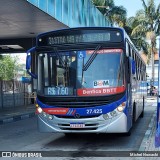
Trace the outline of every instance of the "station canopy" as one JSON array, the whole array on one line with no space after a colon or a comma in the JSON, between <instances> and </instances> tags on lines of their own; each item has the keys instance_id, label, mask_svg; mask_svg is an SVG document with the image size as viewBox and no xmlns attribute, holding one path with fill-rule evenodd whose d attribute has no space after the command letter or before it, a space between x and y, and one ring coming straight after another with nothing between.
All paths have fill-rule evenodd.
<instances>
[{"instance_id":1,"label":"station canopy","mask_svg":"<svg viewBox=\"0 0 160 160\"><path fill-rule=\"evenodd\" d=\"M7 53L21 53L25 52L30 48L35 45L35 37L39 34L41 33L50 31L63 28L67 28L69 27L65 25L49 15L42 11L25 0L0 0L0 54Z\"/></svg>"}]
</instances>

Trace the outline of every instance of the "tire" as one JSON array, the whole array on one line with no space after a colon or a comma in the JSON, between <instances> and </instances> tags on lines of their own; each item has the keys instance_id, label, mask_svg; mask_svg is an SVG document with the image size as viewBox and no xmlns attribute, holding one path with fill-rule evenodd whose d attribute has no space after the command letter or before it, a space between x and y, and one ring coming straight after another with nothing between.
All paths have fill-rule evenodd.
<instances>
[{"instance_id":1,"label":"tire","mask_svg":"<svg viewBox=\"0 0 160 160\"><path fill-rule=\"evenodd\" d=\"M133 125L135 122L135 101L133 104L133 112L132 121L132 125L128 132L122 134L125 136L131 136L131 133Z\"/></svg>"},{"instance_id":2,"label":"tire","mask_svg":"<svg viewBox=\"0 0 160 160\"><path fill-rule=\"evenodd\" d=\"M133 125L135 123L135 119L136 107L136 103L134 101L133 106L133 110L132 123Z\"/></svg>"},{"instance_id":3,"label":"tire","mask_svg":"<svg viewBox=\"0 0 160 160\"><path fill-rule=\"evenodd\" d=\"M126 134L126 136L131 136L131 128Z\"/></svg>"},{"instance_id":4,"label":"tire","mask_svg":"<svg viewBox=\"0 0 160 160\"><path fill-rule=\"evenodd\" d=\"M144 116L144 109L145 101L143 96L143 109L141 115L140 113L140 118L143 118Z\"/></svg>"},{"instance_id":5,"label":"tire","mask_svg":"<svg viewBox=\"0 0 160 160\"><path fill-rule=\"evenodd\" d=\"M128 132L124 133L124 135L128 137L129 136L131 136L131 133L132 127L131 127Z\"/></svg>"}]
</instances>

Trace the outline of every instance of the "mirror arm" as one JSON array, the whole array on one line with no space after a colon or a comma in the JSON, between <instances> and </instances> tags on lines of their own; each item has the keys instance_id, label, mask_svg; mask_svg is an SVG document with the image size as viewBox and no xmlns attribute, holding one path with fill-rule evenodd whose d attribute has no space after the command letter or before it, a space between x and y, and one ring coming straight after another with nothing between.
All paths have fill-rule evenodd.
<instances>
[{"instance_id":1,"label":"mirror arm","mask_svg":"<svg viewBox=\"0 0 160 160\"><path fill-rule=\"evenodd\" d=\"M32 73L27 69L27 73L32 77L36 79L38 78L38 76Z\"/></svg>"},{"instance_id":2,"label":"mirror arm","mask_svg":"<svg viewBox=\"0 0 160 160\"><path fill-rule=\"evenodd\" d=\"M32 77L36 79L37 79L38 76L37 75L32 73L32 72L29 71L31 67L30 64L31 66L30 62L31 64L31 55L28 55L32 53L31 52L35 51L36 47L33 47L27 51L27 58L28 60L30 57L29 64L26 59L26 69L28 74Z\"/></svg>"}]
</instances>

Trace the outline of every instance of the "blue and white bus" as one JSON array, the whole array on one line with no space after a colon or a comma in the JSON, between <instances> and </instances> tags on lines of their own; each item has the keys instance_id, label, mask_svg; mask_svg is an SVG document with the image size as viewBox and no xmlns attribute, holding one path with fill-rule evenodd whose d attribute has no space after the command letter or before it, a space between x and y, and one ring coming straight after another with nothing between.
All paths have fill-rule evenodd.
<instances>
[{"instance_id":1,"label":"blue and white bus","mask_svg":"<svg viewBox=\"0 0 160 160\"><path fill-rule=\"evenodd\" d=\"M157 101L157 109L156 122L156 126L155 141L155 147L160 147L160 35L159 38L159 55L158 53L159 57L159 59L158 63L159 61L158 66L158 86Z\"/></svg>"},{"instance_id":2,"label":"blue and white bus","mask_svg":"<svg viewBox=\"0 0 160 160\"><path fill-rule=\"evenodd\" d=\"M139 116L143 118L145 102L145 98L147 94L146 71L146 66L138 52L126 33L123 28L105 27L85 27L81 28L74 28L52 31L38 35L36 39L36 46L28 51L26 68L29 74L37 80L37 94L36 103L38 118L38 127L41 132L62 132L67 134L70 133L124 133L129 134L134 123Z\"/></svg>"}]
</instances>

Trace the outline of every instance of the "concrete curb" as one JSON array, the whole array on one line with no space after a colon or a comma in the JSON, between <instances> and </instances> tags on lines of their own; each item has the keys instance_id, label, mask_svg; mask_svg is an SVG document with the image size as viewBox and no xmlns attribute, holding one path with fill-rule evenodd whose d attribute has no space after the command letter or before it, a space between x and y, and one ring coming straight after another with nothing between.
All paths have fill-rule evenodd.
<instances>
[{"instance_id":1,"label":"concrete curb","mask_svg":"<svg viewBox=\"0 0 160 160\"><path fill-rule=\"evenodd\" d=\"M151 136L153 130L155 126L154 122L155 124L156 113L156 109L154 113L155 114L153 114L150 122L147 130L145 133L144 137L139 148L139 151L146 151L146 146L148 142L148 139L152 137Z\"/></svg>"},{"instance_id":2,"label":"concrete curb","mask_svg":"<svg viewBox=\"0 0 160 160\"><path fill-rule=\"evenodd\" d=\"M35 112L31 112L29 113L25 113L20 115L16 115L8 117L7 117L0 119L0 125L8 123L17 121L25 119L34 117L36 115Z\"/></svg>"}]
</instances>

